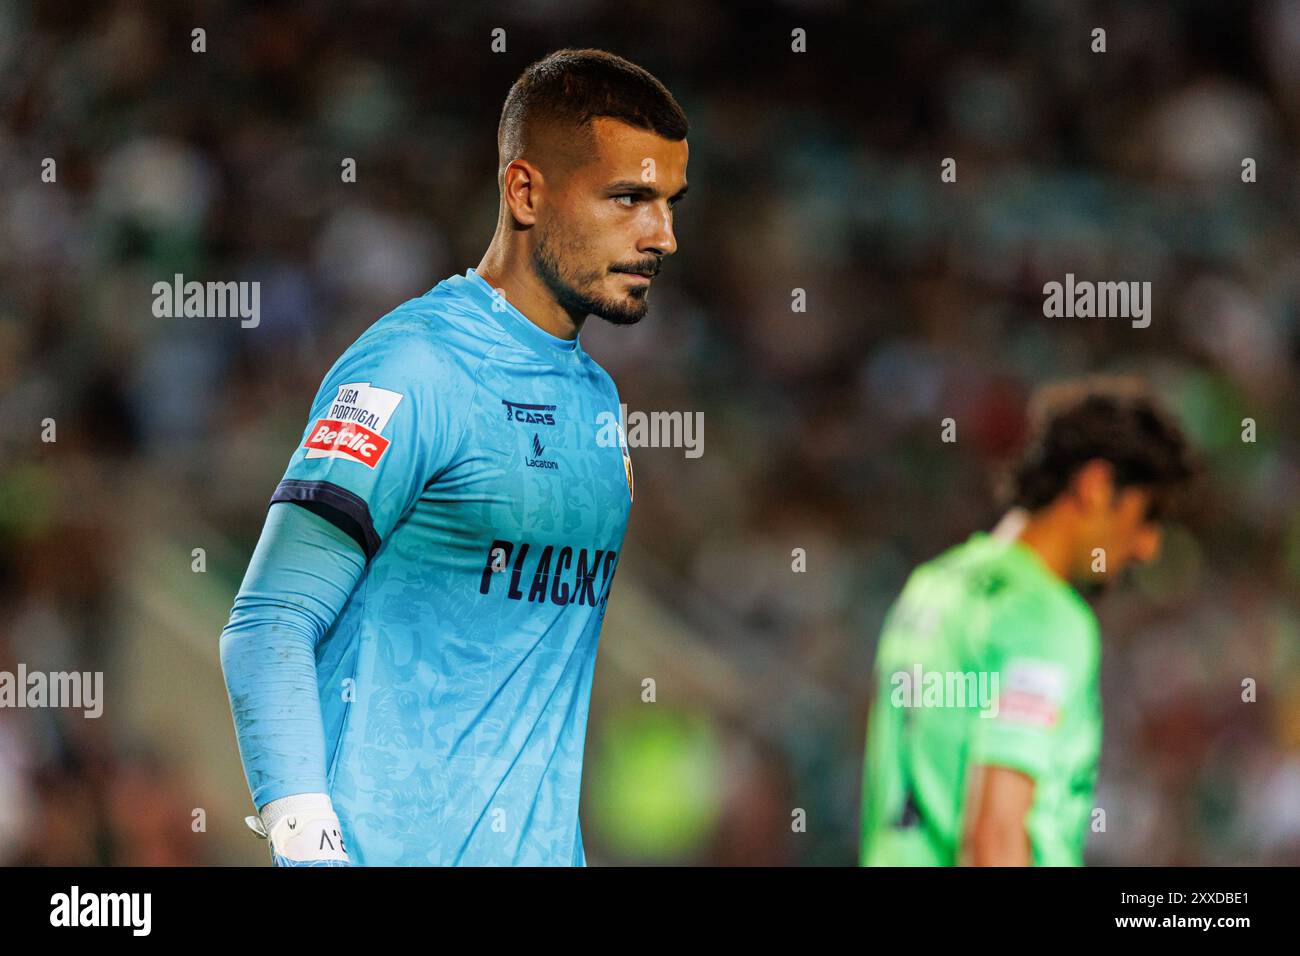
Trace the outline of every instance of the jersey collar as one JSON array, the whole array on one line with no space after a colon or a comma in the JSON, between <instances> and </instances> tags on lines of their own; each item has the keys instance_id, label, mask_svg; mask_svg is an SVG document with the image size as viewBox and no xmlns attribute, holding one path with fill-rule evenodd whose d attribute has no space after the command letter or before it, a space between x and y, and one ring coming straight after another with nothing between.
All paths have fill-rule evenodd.
<instances>
[{"instance_id":1,"label":"jersey collar","mask_svg":"<svg viewBox=\"0 0 1300 956\"><path fill-rule=\"evenodd\" d=\"M531 321L502 295L498 296L496 292L473 268L468 268L464 277L472 290L473 298L478 306L496 319L513 337L542 354L561 361L583 355L577 336L573 339L564 339L550 334Z\"/></svg>"}]
</instances>

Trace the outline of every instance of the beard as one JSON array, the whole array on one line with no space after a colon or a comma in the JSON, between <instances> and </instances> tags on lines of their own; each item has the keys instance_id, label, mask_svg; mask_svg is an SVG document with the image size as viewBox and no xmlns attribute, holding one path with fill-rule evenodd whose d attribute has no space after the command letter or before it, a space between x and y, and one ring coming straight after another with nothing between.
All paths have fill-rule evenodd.
<instances>
[{"instance_id":1,"label":"beard","mask_svg":"<svg viewBox=\"0 0 1300 956\"><path fill-rule=\"evenodd\" d=\"M633 288L623 297L616 299L597 293L596 288L609 272L658 271L658 259L651 264L635 263L617 265L608 270L568 268L565 263L589 258L583 245L557 239L549 226L542 233L532 259L534 271L564 308L574 315L595 315L615 325L630 325L639 322L646 314L648 307L648 287Z\"/></svg>"}]
</instances>

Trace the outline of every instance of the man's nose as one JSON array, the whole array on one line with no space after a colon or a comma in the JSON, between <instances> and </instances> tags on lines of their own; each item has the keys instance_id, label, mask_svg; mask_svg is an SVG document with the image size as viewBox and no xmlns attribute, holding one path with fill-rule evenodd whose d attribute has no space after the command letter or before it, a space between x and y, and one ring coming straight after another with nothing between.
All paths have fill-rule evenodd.
<instances>
[{"instance_id":1,"label":"man's nose","mask_svg":"<svg viewBox=\"0 0 1300 956\"><path fill-rule=\"evenodd\" d=\"M657 254L662 257L670 256L677 251L677 243L673 227L671 210L666 203L660 203L655 212L653 225L639 246L638 251Z\"/></svg>"}]
</instances>

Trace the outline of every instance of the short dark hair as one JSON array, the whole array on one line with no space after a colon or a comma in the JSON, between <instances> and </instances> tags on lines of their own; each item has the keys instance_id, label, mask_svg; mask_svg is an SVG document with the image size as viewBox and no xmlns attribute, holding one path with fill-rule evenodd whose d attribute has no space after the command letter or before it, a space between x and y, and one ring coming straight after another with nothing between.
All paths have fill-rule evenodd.
<instances>
[{"instance_id":1,"label":"short dark hair","mask_svg":"<svg viewBox=\"0 0 1300 956\"><path fill-rule=\"evenodd\" d=\"M596 117L611 117L677 142L687 137L689 126L684 112L664 85L646 70L614 54L595 49L561 49L530 65L513 85L505 100L498 128L498 145L501 169L522 155L541 130L568 126L566 142L588 150L592 141L588 123Z\"/></svg>"},{"instance_id":2,"label":"short dark hair","mask_svg":"<svg viewBox=\"0 0 1300 956\"><path fill-rule=\"evenodd\" d=\"M1162 518L1199 470L1189 445L1175 419L1160 404L1141 381L1129 378L1093 378L1047 386L1034 395L1030 407L1030 441L1013 477L1013 505L1033 511L1048 505L1067 489L1075 474L1088 462L1099 458L1112 464L1115 487L1142 487L1152 493L1151 519Z\"/></svg>"}]
</instances>

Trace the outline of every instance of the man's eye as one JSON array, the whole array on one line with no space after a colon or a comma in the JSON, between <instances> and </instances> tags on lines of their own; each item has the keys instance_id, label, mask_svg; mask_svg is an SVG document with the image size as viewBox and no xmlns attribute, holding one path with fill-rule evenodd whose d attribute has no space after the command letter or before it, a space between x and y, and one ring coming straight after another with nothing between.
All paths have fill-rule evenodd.
<instances>
[{"instance_id":1,"label":"man's eye","mask_svg":"<svg viewBox=\"0 0 1300 956\"><path fill-rule=\"evenodd\" d=\"M635 196L628 194L613 197L614 201L627 206L632 206L635 201Z\"/></svg>"}]
</instances>

